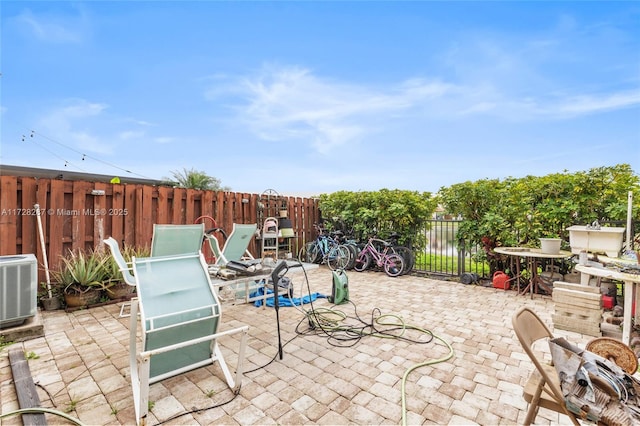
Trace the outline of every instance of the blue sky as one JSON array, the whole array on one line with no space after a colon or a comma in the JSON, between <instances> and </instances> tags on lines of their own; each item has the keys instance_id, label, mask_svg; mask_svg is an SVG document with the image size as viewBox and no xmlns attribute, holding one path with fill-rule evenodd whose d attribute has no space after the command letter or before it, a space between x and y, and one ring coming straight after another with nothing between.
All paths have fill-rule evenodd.
<instances>
[{"instance_id":1,"label":"blue sky","mask_svg":"<svg viewBox=\"0 0 640 426\"><path fill-rule=\"evenodd\" d=\"M281 193L307 195L343 190L400 189L435 192L441 187L470 180L540 175L627 163L640 173L640 2L377 1L291 2L138 1L38 2L3 0L0 4L1 23L0 164L28 166L157 179L170 176L172 171L195 168L217 178L234 191L256 193L272 188Z\"/></svg>"}]
</instances>

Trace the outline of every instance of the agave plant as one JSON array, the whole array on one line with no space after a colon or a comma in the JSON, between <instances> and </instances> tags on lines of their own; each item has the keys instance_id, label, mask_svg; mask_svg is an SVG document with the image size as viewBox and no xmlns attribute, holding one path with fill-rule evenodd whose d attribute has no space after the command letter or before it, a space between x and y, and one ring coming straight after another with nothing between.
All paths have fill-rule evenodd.
<instances>
[{"instance_id":1,"label":"agave plant","mask_svg":"<svg viewBox=\"0 0 640 426\"><path fill-rule=\"evenodd\" d=\"M52 272L53 278L59 283L64 286L64 293L84 293L92 289L106 289L109 284L105 280L107 273L106 265L108 258L102 254L92 250L90 251L77 250L71 251L61 259L61 264L59 269Z\"/></svg>"},{"instance_id":2,"label":"agave plant","mask_svg":"<svg viewBox=\"0 0 640 426\"><path fill-rule=\"evenodd\" d=\"M136 247L128 246L124 248L122 253L124 258L126 262L131 262L133 257L139 258L146 257L150 257L150 247Z\"/></svg>"},{"instance_id":3,"label":"agave plant","mask_svg":"<svg viewBox=\"0 0 640 426\"><path fill-rule=\"evenodd\" d=\"M121 297L120 295L131 293L135 289L131 289L129 285L125 283L123 275L118 264L110 253L106 252L103 254L106 258L104 266L105 270L104 287L107 291L107 295L111 298ZM150 256L150 249L145 247L142 248L126 247L122 253L126 262L131 262L133 257L146 257Z\"/></svg>"}]
</instances>

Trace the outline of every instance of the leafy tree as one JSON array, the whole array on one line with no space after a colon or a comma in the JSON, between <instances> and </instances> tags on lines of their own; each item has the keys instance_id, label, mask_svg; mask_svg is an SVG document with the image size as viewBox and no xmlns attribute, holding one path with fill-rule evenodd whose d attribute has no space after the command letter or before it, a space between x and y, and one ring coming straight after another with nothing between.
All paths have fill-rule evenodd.
<instances>
[{"instance_id":1,"label":"leafy tree","mask_svg":"<svg viewBox=\"0 0 640 426\"><path fill-rule=\"evenodd\" d=\"M193 169L188 170L185 168L181 171L173 171L171 172L173 179L169 178L164 178L169 182L174 185L179 187L192 189L203 190L224 191L228 191L231 189L227 187L222 187L220 179L208 175L204 172Z\"/></svg>"},{"instance_id":2,"label":"leafy tree","mask_svg":"<svg viewBox=\"0 0 640 426\"><path fill-rule=\"evenodd\" d=\"M537 238L556 235L568 240L566 228L574 224L587 224L597 220L601 222L612 221L625 221L627 212L628 191L632 191L634 203L634 221L640 221L640 179L626 163L617 166L594 168L585 172L552 174L540 177L508 178L504 180L484 180L463 183L440 189L436 197L448 213L461 215L465 220L459 228L458 237L470 248L479 243L505 246L514 245L537 245Z\"/></svg>"},{"instance_id":3,"label":"leafy tree","mask_svg":"<svg viewBox=\"0 0 640 426\"><path fill-rule=\"evenodd\" d=\"M424 234L419 233L423 226L426 219L430 218L435 210L436 205L429 192L383 189L375 192L365 191L358 192L342 191L321 195L319 205L322 215L328 221L328 227L341 230L361 240L375 235L386 240L394 231L400 235L398 242L418 248L424 246Z\"/></svg>"}]
</instances>

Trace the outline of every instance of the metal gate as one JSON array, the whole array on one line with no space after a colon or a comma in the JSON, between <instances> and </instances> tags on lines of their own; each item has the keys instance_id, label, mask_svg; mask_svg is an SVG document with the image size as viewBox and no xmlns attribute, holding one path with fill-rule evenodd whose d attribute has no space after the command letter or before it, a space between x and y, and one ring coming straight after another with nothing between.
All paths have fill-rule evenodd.
<instances>
[{"instance_id":1,"label":"metal gate","mask_svg":"<svg viewBox=\"0 0 640 426\"><path fill-rule=\"evenodd\" d=\"M477 274L478 278L487 278L489 274L489 265L484 256L481 247L478 245L468 252L459 243L457 237L457 231L462 220L440 220L434 219L426 222L423 232L426 243L424 249L416 251L416 262L412 273L456 277L466 273L472 273Z\"/></svg>"}]
</instances>

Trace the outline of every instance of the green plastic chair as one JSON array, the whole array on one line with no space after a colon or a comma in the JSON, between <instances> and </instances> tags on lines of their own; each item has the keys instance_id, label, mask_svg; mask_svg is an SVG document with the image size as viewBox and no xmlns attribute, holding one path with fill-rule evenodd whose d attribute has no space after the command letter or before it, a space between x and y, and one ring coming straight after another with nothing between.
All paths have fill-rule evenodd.
<instances>
[{"instance_id":1,"label":"green plastic chair","mask_svg":"<svg viewBox=\"0 0 640 426\"><path fill-rule=\"evenodd\" d=\"M164 379L217 362L223 373L227 384L237 395L241 386L244 356L248 331L248 325L221 332L217 331L221 322L221 307L208 273L203 253L133 259L133 270L137 288L137 298L132 300L130 327L130 368L137 424L144 423L148 414L149 386ZM231 372L218 345L217 338L242 332L235 374ZM141 347L138 351L137 336L138 326L141 331Z\"/></svg>"},{"instance_id":2,"label":"green plastic chair","mask_svg":"<svg viewBox=\"0 0 640 426\"><path fill-rule=\"evenodd\" d=\"M257 224L240 224L234 223L231 234L228 236L222 249L219 246L218 240L211 234L207 235L207 239L216 258L215 266L224 266L230 261L239 261L245 258L253 259L253 255L248 251L248 247L257 229Z\"/></svg>"},{"instance_id":3,"label":"green plastic chair","mask_svg":"<svg viewBox=\"0 0 640 426\"><path fill-rule=\"evenodd\" d=\"M198 224L186 225L160 224L154 224L151 249L151 257L176 255L183 254L190 254L197 253L201 250L205 235L203 222Z\"/></svg>"}]
</instances>

